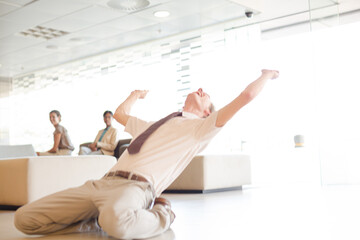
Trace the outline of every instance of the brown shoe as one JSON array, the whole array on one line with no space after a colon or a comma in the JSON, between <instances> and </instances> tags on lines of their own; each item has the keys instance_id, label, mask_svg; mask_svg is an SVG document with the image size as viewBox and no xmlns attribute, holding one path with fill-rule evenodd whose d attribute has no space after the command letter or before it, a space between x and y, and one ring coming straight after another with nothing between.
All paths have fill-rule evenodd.
<instances>
[{"instance_id":1,"label":"brown shoe","mask_svg":"<svg viewBox=\"0 0 360 240\"><path fill-rule=\"evenodd\" d=\"M176 216L172 210L171 209L171 202L168 200L164 198L155 198L154 205L159 204L163 205L167 211L168 210L170 213L170 220L171 224L172 224Z\"/></svg>"},{"instance_id":2,"label":"brown shoe","mask_svg":"<svg viewBox=\"0 0 360 240\"><path fill-rule=\"evenodd\" d=\"M164 208L171 209L171 202L168 200L164 198L158 197L160 198L155 198L154 205L157 204L162 204L162 205L166 207Z\"/></svg>"}]
</instances>

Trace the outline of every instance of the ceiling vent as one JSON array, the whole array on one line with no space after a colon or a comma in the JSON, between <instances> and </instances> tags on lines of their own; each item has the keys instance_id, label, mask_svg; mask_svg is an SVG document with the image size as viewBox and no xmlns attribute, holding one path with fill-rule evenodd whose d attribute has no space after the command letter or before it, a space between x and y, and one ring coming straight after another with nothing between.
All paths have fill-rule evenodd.
<instances>
[{"instance_id":1,"label":"ceiling vent","mask_svg":"<svg viewBox=\"0 0 360 240\"><path fill-rule=\"evenodd\" d=\"M109 1L108 1L107 5L112 8L118 9L123 11L130 12L141 10L149 6L150 2L147 0L111 0Z\"/></svg>"},{"instance_id":2,"label":"ceiling vent","mask_svg":"<svg viewBox=\"0 0 360 240\"><path fill-rule=\"evenodd\" d=\"M59 37L69 34L69 32L64 31L40 26L36 26L36 27L28 29L19 33L20 36L36 38L40 39L44 39L48 40Z\"/></svg>"}]
</instances>

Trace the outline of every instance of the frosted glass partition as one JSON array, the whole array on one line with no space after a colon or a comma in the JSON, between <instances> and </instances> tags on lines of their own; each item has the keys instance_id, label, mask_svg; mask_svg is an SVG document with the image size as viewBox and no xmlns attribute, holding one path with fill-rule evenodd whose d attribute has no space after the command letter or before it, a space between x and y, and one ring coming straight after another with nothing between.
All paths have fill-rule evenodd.
<instances>
[{"instance_id":1,"label":"frosted glass partition","mask_svg":"<svg viewBox=\"0 0 360 240\"><path fill-rule=\"evenodd\" d=\"M11 118L9 113L10 109L10 103L9 96L10 90L12 86L10 78L4 78L0 77L0 145L5 145L9 144L9 132L10 118Z\"/></svg>"},{"instance_id":2,"label":"frosted glass partition","mask_svg":"<svg viewBox=\"0 0 360 240\"><path fill-rule=\"evenodd\" d=\"M308 0L309 4L309 9L310 21L311 29L314 30L326 29L327 28L337 26L339 25L339 4L337 0Z\"/></svg>"}]
</instances>

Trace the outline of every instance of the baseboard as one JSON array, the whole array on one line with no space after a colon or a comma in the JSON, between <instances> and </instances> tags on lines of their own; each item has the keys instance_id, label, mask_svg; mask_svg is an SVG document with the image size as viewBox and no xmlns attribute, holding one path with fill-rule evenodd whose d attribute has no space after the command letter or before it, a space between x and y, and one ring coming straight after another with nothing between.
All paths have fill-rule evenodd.
<instances>
[{"instance_id":1,"label":"baseboard","mask_svg":"<svg viewBox=\"0 0 360 240\"><path fill-rule=\"evenodd\" d=\"M224 188L210 189L203 190L185 189L179 189L181 190L175 189L168 189L163 192L164 193L211 193L227 191L240 190L242 190L242 186L239 186L235 187Z\"/></svg>"},{"instance_id":2,"label":"baseboard","mask_svg":"<svg viewBox=\"0 0 360 240\"><path fill-rule=\"evenodd\" d=\"M5 205L0 205L0 210L17 210L20 206Z\"/></svg>"}]
</instances>

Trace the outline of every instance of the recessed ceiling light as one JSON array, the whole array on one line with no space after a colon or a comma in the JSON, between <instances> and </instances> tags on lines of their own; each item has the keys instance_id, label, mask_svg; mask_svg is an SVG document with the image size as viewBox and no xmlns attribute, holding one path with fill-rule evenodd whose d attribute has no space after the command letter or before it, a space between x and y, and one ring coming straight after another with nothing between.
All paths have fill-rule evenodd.
<instances>
[{"instance_id":1,"label":"recessed ceiling light","mask_svg":"<svg viewBox=\"0 0 360 240\"><path fill-rule=\"evenodd\" d=\"M96 38L88 37L76 37L69 39L69 41L74 42L85 42L92 41Z\"/></svg>"},{"instance_id":2,"label":"recessed ceiling light","mask_svg":"<svg viewBox=\"0 0 360 240\"><path fill-rule=\"evenodd\" d=\"M57 49L58 49L58 46L54 45L47 45L46 48L49 49L54 49L52 50Z\"/></svg>"},{"instance_id":3,"label":"recessed ceiling light","mask_svg":"<svg viewBox=\"0 0 360 240\"><path fill-rule=\"evenodd\" d=\"M153 13L154 16L160 18L164 18L169 16L170 14L170 12L163 10L159 11L157 11Z\"/></svg>"},{"instance_id":4,"label":"recessed ceiling light","mask_svg":"<svg viewBox=\"0 0 360 240\"><path fill-rule=\"evenodd\" d=\"M75 37L77 38L72 38L68 40L74 42L79 42L83 41L81 37Z\"/></svg>"}]
</instances>

